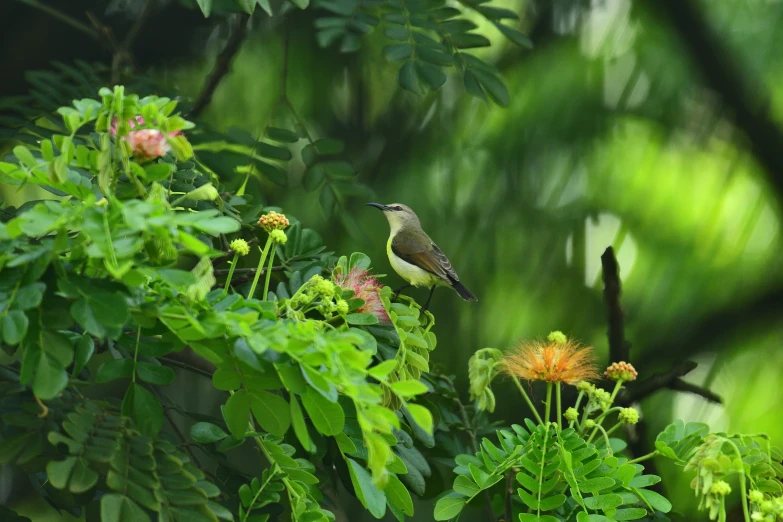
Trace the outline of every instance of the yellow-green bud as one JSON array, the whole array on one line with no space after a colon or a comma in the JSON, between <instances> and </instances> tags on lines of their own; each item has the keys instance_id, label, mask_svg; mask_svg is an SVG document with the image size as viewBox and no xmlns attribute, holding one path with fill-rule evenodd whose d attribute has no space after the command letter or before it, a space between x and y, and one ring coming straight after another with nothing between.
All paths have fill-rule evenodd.
<instances>
[{"instance_id":1,"label":"yellow-green bud","mask_svg":"<svg viewBox=\"0 0 783 522\"><path fill-rule=\"evenodd\" d=\"M760 507L762 512L767 513L771 513L774 509L775 507L772 501L766 500L761 502Z\"/></svg>"},{"instance_id":2,"label":"yellow-green bud","mask_svg":"<svg viewBox=\"0 0 783 522\"><path fill-rule=\"evenodd\" d=\"M337 313L341 315L346 315L349 311L349 306L346 300L341 299L337 301L336 306Z\"/></svg>"},{"instance_id":3,"label":"yellow-green bud","mask_svg":"<svg viewBox=\"0 0 783 522\"><path fill-rule=\"evenodd\" d=\"M335 291L334 284L328 280L322 279L316 283L315 288L316 292L325 297L330 298L334 296Z\"/></svg>"},{"instance_id":4,"label":"yellow-green bud","mask_svg":"<svg viewBox=\"0 0 783 522\"><path fill-rule=\"evenodd\" d=\"M580 391L587 393L591 393L594 389L594 385L586 381L580 381L576 386L576 388Z\"/></svg>"},{"instance_id":5,"label":"yellow-green bud","mask_svg":"<svg viewBox=\"0 0 783 522\"><path fill-rule=\"evenodd\" d=\"M578 418L578 412L575 408L571 407L569 407L564 414L565 419L571 422L576 421Z\"/></svg>"},{"instance_id":6,"label":"yellow-green bud","mask_svg":"<svg viewBox=\"0 0 783 522\"><path fill-rule=\"evenodd\" d=\"M188 199L196 201L212 201L218 198L219 194L216 188L210 183L207 183L191 191L186 195Z\"/></svg>"},{"instance_id":7,"label":"yellow-green bud","mask_svg":"<svg viewBox=\"0 0 783 522\"><path fill-rule=\"evenodd\" d=\"M567 338L563 332L559 331L554 331L548 334L547 340L551 342L563 344L567 342Z\"/></svg>"},{"instance_id":8,"label":"yellow-green bud","mask_svg":"<svg viewBox=\"0 0 783 522\"><path fill-rule=\"evenodd\" d=\"M590 429L594 428L596 424L594 420L590 419L587 419L584 423L584 425L586 429Z\"/></svg>"},{"instance_id":9,"label":"yellow-green bud","mask_svg":"<svg viewBox=\"0 0 783 522\"><path fill-rule=\"evenodd\" d=\"M610 365L604 373L605 376L610 379L616 381L621 380L626 382L635 380L638 374L634 367L630 363L622 362L615 362Z\"/></svg>"},{"instance_id":10,"label":"yellow-green bud","mask_svg":"<svg viewBox=\"0 0 783 522\"><path fill-rule=\"evenodd\" d=\"M755 490L751 490L749 493L749 498L751 502L757 503L761 503L764 499L764 495L761 491Z\"/></svg>"},{"instance_id":11,"label":"yellow-green bud","mask_svg":"<svg viewBox=\"0 0 783 522\"><path fill-rule=\"evenodd\" d=\"M270 232L270 236L275 243L281 244L285 244L287 240L287 237L284 231L279 229L275 229Z\"/></svg>"},{"instance_id":12,"label":"yellow-green bud","mask_svg":"<svg viewBox=\"0 0 783 522\"><path fill-rule=\"evenodd\" d=\"M620 421L624 422L624 423L633 425L639 422L639 415L638 411L633 408L623 408L619 413L618 417Z\"/></svg>"},{"instance_id":13,"label":"yellow-green bud","mask_svg":"<svg viewBox=\"0 0 783 522\"><path fill-rule=\"evenodd\" d=\"M243 239L235 239L231 241L230 245L230 249L240 256L244 256L248 254L250 250L248 243Z\"/></svg>"},{"instance_id":14,"label":"yellow-green bud","mask_svg":"<svg viewBox=\"0 0 783 522\"><path fill-rule=\"evenodd\" d=\"M710 493L714 495L722 496L726 496L731 493L731 489L730 485L726 482L722 480L717 480L719 481L714 482L710 488Z\"/></svg>"},{"instance_id":15,"label":"yellow-green bud","mask_svg":"<svg viewBox=\"0 0 783 522\"><path fill-rule=\"evenodd\" d=\"M611 404L611 394L607 391L600 388L595 388L592 392L592 398L595 402L599 404L602 409L606 410Z\"/></svg>"}]
</instances>

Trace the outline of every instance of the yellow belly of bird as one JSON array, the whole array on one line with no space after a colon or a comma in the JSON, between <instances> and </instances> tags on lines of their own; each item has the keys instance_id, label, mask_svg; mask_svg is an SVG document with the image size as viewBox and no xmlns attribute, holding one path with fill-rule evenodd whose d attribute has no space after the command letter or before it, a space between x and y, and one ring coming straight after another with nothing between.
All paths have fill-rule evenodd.
<instances>
[{"instance_id":1,"label":"yellow belly of bird","mask_svg":"<svg viewBox=\"0 0 783 522\"><path fill-rule=\"evenodd\" d=\"M387 246L387 254L391 265L397 274L410 284L417 287L422 286L429 288L435 285L442 286L447 286L448 284L445 280L433 274L403 260L393 253L391 246L392 238L390 237Z\"/></svg>"}]
</instances>

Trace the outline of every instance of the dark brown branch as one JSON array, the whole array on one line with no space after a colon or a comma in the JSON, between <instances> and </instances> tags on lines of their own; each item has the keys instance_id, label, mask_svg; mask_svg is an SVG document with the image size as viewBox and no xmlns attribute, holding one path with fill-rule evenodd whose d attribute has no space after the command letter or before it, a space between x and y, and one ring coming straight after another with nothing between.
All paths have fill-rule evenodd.
<instances>
[{"instance_id":1,"label":"dark brown branch","mask_svg":"<svg viewBox=\"0 0 783 522\"><path fill-rule=\"evenodd\" d=\"M716 394L704 388L685 382L680 378L691 372L697 367L697 363L690 361L684 361L677 364L666 372L652 375L651 377L637 383L628 385L628 389L623 391L618 398L618 403L626 406L643 399L662 389L668 389L693 393L699 395L712 402L718 403L722 403L722 399Z\"/></svg>"},{"instance_id":2,"label":"dark brown branch","mask_svg":"<svg viewBox=\"0 0 783 522\"><path fill-rule=\"evenodd\" d=\"M168 364L196 373L203 375L210 378L217 368L210 362L197 355L190 347L186 347L185 349L179 352L173 352L161 358L160 361L163 364Z\"/></svg>"},{"instance_id":3,"label":"dark brown branch","mask_svg":"<svg viewBox=\"0 0 783 522\"><path fill-rule=\"evenodd\" d=\"M236 14L232 30L231 35L224 49L217 57L214 67L206 81L190 113L190 117L197 117L209 105L216 90L223 78L229 71L231 63L234 57L239 50L247 34L247 24L250 16L246 13Z\"/></svg>"},{"instance_id":4,"label":"dark brown branch","mask_svg":"<svg viewBox=\"0 0 783 522\"><path fill-rule=\"evenodd\" d=\"M609 246L601 256L603 272L604 289L603 294L606 307L608 327L607 334L608 338L610 362L629 361L629 346L624 337L624 323L622 307L620 303L621 289L621 284L619 276L619 268L614 253L613 247Z\"/></svg>"},{"instance_id":5,"label":"dark brown branch","mask_svg":"<svg viewBox=\"0 0 783 522\"><path fill-rule=\"evenodd\" d=\"M693 0L657 0L648 2L657 9L661 17L668 21L690 56L693 64L700 72L706 84L720 95L723 101L732 111L736 125L743 131L749 140L751 149L757 160L766 170L771 184L779 195L783 195L783 142L783 133L764 109L769 98L762 88L765 83L752 76L749 68L740 66L725 43L727 39L718 35L711 27Z\"/></svg>"}]
</instances>

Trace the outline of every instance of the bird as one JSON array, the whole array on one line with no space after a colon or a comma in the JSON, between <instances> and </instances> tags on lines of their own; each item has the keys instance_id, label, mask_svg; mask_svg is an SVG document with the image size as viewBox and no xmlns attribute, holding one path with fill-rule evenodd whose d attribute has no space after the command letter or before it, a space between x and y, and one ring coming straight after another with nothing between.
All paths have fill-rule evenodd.
<instances>
[{"instance_id":1,"label":"bird","mask_svg":"<svg viewBox=\"0 0 783 522\"><path fill-rule=\"evenodd\" d=\"M390 234L387 244L387 254L392 268L408 283L394 292L393 300L397 299L401 291L412 286L416 287L423 286L429 288L430 292L423 310L428 310L435 288L439 286L451 286L465 301L478 301L477 297L463 285L448 258L423 230L419 219L412 209L405 205L397 203L386 205L372 202L365 205L377 208L383 212L390 226Z\"/></svg>"}]
</instances>

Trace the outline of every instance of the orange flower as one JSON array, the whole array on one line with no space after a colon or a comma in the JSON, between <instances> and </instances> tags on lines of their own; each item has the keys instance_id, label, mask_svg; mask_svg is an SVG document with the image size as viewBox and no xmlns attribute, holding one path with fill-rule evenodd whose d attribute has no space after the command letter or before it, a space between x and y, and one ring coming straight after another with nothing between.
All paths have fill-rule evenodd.
<instances>
[{"instance_id":1,"label":"orange flower","mask_svg":"<svg viewBox=\"0 0 783 522\"><path fill-rule=\"evenodd\" d=\"M522 379L565 383L573 385L581 381L597 380L599 376L595 363L596 359L592 347L585 347L569 339L564 342L554 341L544 342L536 341L522 342L503 357L501 365L502 371L507 374Z\"/></svg>"}]
</instances>

